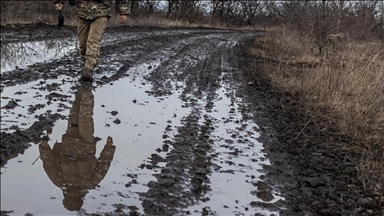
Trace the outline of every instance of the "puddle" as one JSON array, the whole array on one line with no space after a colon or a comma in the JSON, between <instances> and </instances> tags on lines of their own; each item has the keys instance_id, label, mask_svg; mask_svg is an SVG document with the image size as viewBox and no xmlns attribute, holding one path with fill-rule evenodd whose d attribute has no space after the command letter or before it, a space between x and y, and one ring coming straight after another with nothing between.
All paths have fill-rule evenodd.
<instances>
[{"instance_id":1,"label":"puddle","mask_svg":"<svg viewBox=\"0 0 384 216\"><path fill-rule=\"evenodd\" d=\"M86 152L75 157L65 157L65 163L72 164L72 169L65 169L59 163L49 163L49 158L57 160L57 155L64 155L72 149L62 147L62 151L57 143L70 141L75 147L81 140L68 136L78 127L68 128L68 118L57 121L50 136L49 146L59 153L54 157L45 156L48 151L40 158L39 146L34 144L21 155L9 161L1 170L1 202L2 210L12 210L11 215L23 215L27 213L39 215L81 215L87 213L112 212L120 208L117 204L123 204L129 207L121 209L127 215L131 208L143 213L141 194L149 191L147 184L159 180L153 176L171 163L160 161L154 169L142 166L148 163L154 153L166 159L168 153L160 152L163 147L165 136L168 142L180 134L178 127L187 125L184 119L193 118L193 122L202 125L212 119L213 132L206 133L213 142L211 170L207 172L209 180L208 200L185 208L192 214L200 214L205 207L217 215L270 214L278 214L277 210L265 209L256 205L258 203L273 203L283 198L275 191L265 186L262 190L260 186L263 178L263 165L270 165L262 150L262 144L257 141L259 135L256 131L257 126L249 118L245 118L241 112L244 101L236 96L236 88L231 88L229 83L225 83L225 78L219 76L221 88L212 87L212 92L203 92L203 99L196 100L193 94L194 88L185 90L188 80L173 81L196 66L210 56L206 49L197 49L186 52L180 52L180 47L202 42L213 47L212 43L219 41L215 46L225 50L232 50L237 44L237 39L227 37L225 42L213 35L204 35L181 40L153 52L122 73L130 76L95 88L82 94L82 109L93 111L92 119L82 125L88 124L88 129L94 128L93 135L101 139L89 149L80 149L77 153ZM66 76L60 76L55 80L31 82L27 84L4 88L1 100L1 108L13 100L19 105L9 110L2 109L1 131L12 132L11 126L16 125L22 129L29 128L36 119L35 115L51 112L60 114L68 117L78 98L72 88L77 79ZM163 73L163 70L171 76L156 87L173 93L162 97L155 97L149 94L156 83L149 83L143 78L150 74ZM116 54L109 57L100 73L94 74L97 80L113 78L109 72L121 69L124 63ZM222 73L236 69L229 66L230 59L220 56L211 64L220 63L220 65L209 65L206 67L219 68ZM101 165L95 170L90 170L95 178L87 179L89 169L80 175L76 168L89 166L88 161ZM189 190L192 176L187 174L177 180L183 183L181 190ZM31 56L25 66L38 62L56 58L53 54L45 60L38 59L31 50ZM46 41L29 46L42 48L39 52L49 47ZM105 146L108 137L113 138L114 152ZM62 50L67 50L58 55L64 55L76 48L66 44ZM135 49L127 50L118 54L133 57L129 53L135 53ZM61 166L63 175L52 171L54 166ZM83 188L82 193L75 189L77 199L71 189L76 185ZM46 99L54 92L63 95L50 100ZM8 71L17 66L21 67L22 63L12 65L8 63ZM40 107L29 114L29 105ZM211 111L207 111L209 106L204 101L212 102ZM93 156L88 160L80 160L85 155ZM75 175L72 183L66 178ZM259 191L266 192L267 196L260 196ZM189 98L192 105L186 106ZM205 100L209 96L213 101Z\"/></svg>"},{"instance_id":2,"label":"puddle","mask_svg":"<svg viewBox=\"0 0 384 216\"><path fill-rule=\"evenodd\" d=\"M83 212L91 213L115 211L114 204L121 203L137 207L139 212L143 212L138 193L148 191L147 183L155 179L152 175L159 170L140 169L140 165L146 162L155 149L163 147L162 138L165 128L170 125L174 128L180 125L180 118L190 113L190 108L182 108L178 93L165 97L161 100L145 93L150 87L142 77L145 73L139 74L137 70L148 70L148 64L156 68L157 62L141 64L130 69L132 76L115 82L111 85L101 87L93 91L94 99L94 135L101 138L96 147L96 158L100 155L108 136L113 138L116 149L112 163L106 175L97 188L92 189L86 194L82 208ZM215 141L215 153L219 155L214 162L222 168L213 172L210 177L212 189L209 193L210 200L200 205L191 206L188 210L193 213L200 212L203 207L210 206L211 210L219 215L231 215L242 212L247 208L247 213L272 213L266 210L251 208L250 201L261 201L249 192L256 189L252 183L257 182L262 174L259 170L268 162L261 151L261 144L256 140L259 135L255 132L250 136L248 132L253 131L252 127L257 127L251 122L242 122L249 125L240 132L236 121L242 121L241 113L236 111L231 113L231 109L238 109L237 105L233 105L226 89L220 88L217 92L217 100L211 112L205 112L217 120L216 128L212 136ZM40 160L38 146L33 144L24 154L8 162L6 166L2 168L1 201L2 209L15 211L10 215L22 215L28 213L50 215L56 214L67 215L77 215L77 213L66 209L63 205L63 191L49 179ZM50 137L49 144L52 148L56 141L60 143L67 128L67 120L60 120L56 124ZM233 133L240 137L248 137L247 143L233 143L229 149L227 140L233 140ZM73 93L68 103L70 107L75 97ZM271 202L275 201L280 198L277 193L273 193L275 197ZM236 150L241 153L228 157ZM69 115L68 109L61 114ZM113 123L117 119L121 120L119 124ZM112 115L112 111L117 111L117 115Z\"/></svg>"},{"instance_id":3,"label":"puddle","mask_svg":"<svg viewBox=\"0 0 384 216\"><path fill-rule=\"evenodd\" d=\"M66 76L58 76L58 80L35 81L25 84L21 84L5 88L1 94L1 130L10 133L14 132L14 129L10 129L12 125L16 125L21 129L28 129L36 120L36 116L50 112L58 112L64 114L68 111L64 107L71 107L72 96L71 83L76 81L74 78ZM56 97L47 104L47 97L51 92L42 89L51 86L57 86L52 92L68 97L61 100ZM15 101L17 105L12 109L5 109L4 107L12 101ZM31 106L37 107L36 109Z\"/></svg>"},{"instance_id":4,"label":"puddle","mask_svg":"<svg viewBox=\"0 0 384 216\"><path fill-rule=\"evenodd\" d=\"M181 107L177 94L166 97L160 100L145 93L151 87L137 74L131 77L117 81L110 85L98 88L94 92L94 113L93 117L95 130L94 135L102 139L97 144L96 158L100 153L108 136L113 138L116 149L112 163L105 178L101 181L98 187L89 191L84 200L82 207L88 213L114 211L113 205L117 203L128 203L141 209L141 202L137 193L147 191L146 183L155 179L151 176L155 171L139 168L155 150L162 147L162 136L167 125L174 127L179 126L180 118L188 113L189 109ZM48 177L43 167L42 161L38 159L33 166L32 164L39 155L38 146L32 145L24 154L8 162L6 166L1 169L2 174L1 195L1 205L3 210L13 210L12 215L23 215L27 213L51 215L53 214L74 215L78 213L69 211L63 206L63 192ZM62 135L66 133L67 120L60 120L56 124L51 135L49 144L52 148L56 141L61 142ZM147 68L148 63L130 69L135 72L141 68ZM112 116L111 111L117 111L118 115ZM66 110L62 115L68 115L70 110ZM119 119L119 125L113 122ZM72 96L71 101L76 97Z\"/></svg>"},{"instance_id":5,"label":"puddle","mask_svg":"<svg viewBox=\"0 0 384 216\"><path fill-rule=\"evenodd\" d=\"M192 215L197 214L202 214L204 209L216 215L249 215L254 215L257 213L265 215L279 214L278 210L274 211L253 205L259 203L268 203L272 204L280 200L284 200L280 193L266 186L262 191L257 185L263 185L263 165L270 165L269 161L266 156L262 151L262 143L258 142L259 133L255 130L259 127L252 121L252 117L243 118L240 105L245 103L242 98L236 97L236 91L230 83L225 83L225 79L221 78L220 88L215 93L214 105L211 111L203 111L201 116L210 116L215 123L215 128L211 135L214 145L212 154L214 155L212 172L209 177L211 189L206 196L208 201L192 206L187 209ZM225 61L222 64L222 70L232 71L230 67ZM199 125L204 124L204 119L199 119ZM200 103L201 108L206 104ZM263 200L266 196L269 200ZM206 98L200 101L207 101ZM263 193L268 195L262 196Z\"/></svg>"},{"instance_id":6,"label":"puddle","mask_svg":"<svg viewBox=\"0 0 384 216\"><path fill-rule=\"evenodd\" d=\"M209 115L216 120L216 128L212 134L214 142L214 152L217 156L213 163L220 168L214 170L210 177L210 181L212 188L208 195L209 201L203 203L189 208L188 210L194 214L198 213L201 214L201 210L206 207L211 211L219 215L241 215L245 212L251 216L257 213L267 215L274 214L279 215L278 211L274 212L268 209L251 207L251 202L265 202L250 192L256 193L257 189L254 185L263 178L262 165L269 165L269 162L262 151L262 144L257 141L259 135L255 130L257 127L254 122L247 120L243 120L238 104L242 104L241 99L237 98L234 104L228 96L234 92L229 92L221 87L217 92L217 100L211 112L206 112L202 115ZM274 198L268 202L273 203L280 199L285 200L276 192L272 192Z\"/></svg>"},{"instance_id":7,"label":"puddle","mask_svg":"<svg viewBox=\"0 0 384 216\"><path fill-rule=\"evenodd\" d=\"M44 62L50 60L57 59L65 55L75 51L77 46L77 41L73 39L63 39L57 40L51 40L28 42L6 43L1 43L1 73L13 70L17 68L24 68L27 66L32 65L36 63Z\"/></svg>"}]
</instances>

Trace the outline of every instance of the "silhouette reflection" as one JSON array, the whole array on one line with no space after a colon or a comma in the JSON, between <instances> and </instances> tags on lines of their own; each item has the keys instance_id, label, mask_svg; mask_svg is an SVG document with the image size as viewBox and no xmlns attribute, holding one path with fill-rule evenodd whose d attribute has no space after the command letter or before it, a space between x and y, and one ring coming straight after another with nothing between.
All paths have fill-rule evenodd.
<instances>
[{"instance_id":1,"label":"silhouette reflection","mask_svg":"<svg viewBox=\"0 0 384 216\"><path fill-rule=\"evenodd\" d=\"M43 166L46 173L52 182L57 186L62 189L64 197L63 202L64 207L70 211L79 210L83 204L83 199L90 190L95 188L100 183L107 173L114 155L115 149L112 138L108 137L105 145L99 157L95 157L96 149L96 144L99 140L94 137L94 123L93 119L94 99L92 92L92 84L88 83L83 83L76 95L69 117L67 131L62 137L62 142L56 142L51 150L48 144L48 136L43 140L39 146L40 153L40 157L43 162ZM49 133L52 131L46 131Z\"/></svg>"}]
</instances>

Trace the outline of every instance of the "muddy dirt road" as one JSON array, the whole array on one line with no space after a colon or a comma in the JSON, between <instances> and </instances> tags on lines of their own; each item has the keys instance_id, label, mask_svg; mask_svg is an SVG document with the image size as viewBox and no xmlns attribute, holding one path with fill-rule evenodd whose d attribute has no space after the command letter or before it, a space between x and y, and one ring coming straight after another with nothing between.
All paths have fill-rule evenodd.
<instances>
[{"instance_id":1,"label":"muddy dirt road","mask_svg":"<svg viewBox=\"0 0 384 216\"><path fill-rule=\"evenodd\" d=\"M2 30L1 57L1 205L2 215L230 215L303 215L314 212L332 215L355 215L347 213L359 213L356 195L350 210L331 205L337 201L325 198L322 202L317 191L328 187L327 180L310 173L303 181L309 183L304 187L298 187L293 177L291 164L280 148L270 147L279 142L268 116L259 114L264 110L273 109L270 100L276 103L273 92L250 95L250 79L244 69L250 60L244 60L244 52L251 41L263 33L202 29L136 29L128 28L108 29L103 41L100 63L95 73L93 86L81 85L78 81L81 63L76 51L75 29L70 28L58 29L54 27L40 26L15 30L9 29ZM316 204L301 193L319 199ZM306 189L306 191L293 190L295 194L289 194L292 188ZM272 166L267 151L277 166ZM85 144L86 137L96 137ZM53 128L52 133L47 134L47 128ZM294 130L291 136L298 138ZM259 83L258 87L269 88ZM374 207L367 209L377 212ZM107 141L110 136L114 142ZM367 206L369 201L362 200Z\"/></svg>"}]
</instances>

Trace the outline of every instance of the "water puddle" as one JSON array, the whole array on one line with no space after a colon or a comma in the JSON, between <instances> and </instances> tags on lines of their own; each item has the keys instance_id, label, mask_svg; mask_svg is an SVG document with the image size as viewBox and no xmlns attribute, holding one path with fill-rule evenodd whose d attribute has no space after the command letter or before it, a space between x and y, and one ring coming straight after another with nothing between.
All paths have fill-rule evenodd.
<instances>
[{"instance_id":1,"label":"water puddle","mask_svg":"<svg viewBox=\"0 0 384 216\"><path fill-rule=\"evenodd\" d=\"M36 117L49 112L56 112L65 114L68 110L64 109L71 106L71 101L72 93L71 89L72 83L78 81L74 78L65 76L58 76L58 80L36 81L30 82L26 84L21 84L5 88L1 94L1 130L10 133L16 131L10 127L16 125L21 129L27 129L36 121ZM52 93L58 96L62 96L64 98L55 98L47 103L47 97ZM12 109L6 109L5 106L14 103L15 107ZM54 87L55 89L51 92L42 89L49 87Z\"/></svg>"},{"instance_id":2,"label":"water puddle","mask_svg":"<svg viewBox=\"0 0 384 216\"><path fill-rule=\"evenodd\" d=\"M250 215L254 215L257 213L265 215L278 214L278 210L274 211L266 208L260 207L260 203L270 203L272 204L280 200L285 200L278 192L271 189L263 182L263 165L270 165L268 160L262 150L262 144L257 141L259 135L256 131L257 125L249 118L244 119L239 105L245 102L241 99L236 97L235 101L229 97L236 92L222 87L216 91L216 99L212 112L205 112L201 115L208 115L212 117L216 123L215 130L211 135L214 142L214 153L217 157L213 160L217 167L210 176L210 184L212 187L208 195L209 201L193 206L188 209L192 214L201 214L203 209L208 210L216 215L241 215L245 212ZM221 86L229 86L226 84L221 82Z\"/></svg>"},{"instance_id":3,"label":"water puddle","mask_svg":"<svg viewBox=\"0 0 384 216\"><path fill-rule=\"evenodd\" d=\"M162 98L156 98L148 95L146 91L150 90L150 86L141 76L149 71L143 71L140 75L136 72L141 68L148 70L148 64L153 65L150 62L130 69L134 76L114 82L113 85L103 86L93 91L94 99L94 135L101 138L96 147L96 158L100 155L108 136L112 137L116 148L112 163L106 175L97 186L85 195L82 209L88 213L112 211L116 209L115 203L127 203L142 211L138 193L147 191L146 183L155 179L151 176L155 171L139 168L155 150L162 147L162 136L167 125L174 127L179 126L180 118L189 112L189 108L182 108L177 94ZM22 155L8 162L6 166L1 169L2 174L1 195L1 205L3 210L13 210L13 215L23 215L27 213L50 215L56 214L67 215L76 215L77 213L68 210L63 203L63 189L57 186L50 180L41 160L37 159L39 155L38 146L33 145ZM62 142L62 137L66 132L68 120L60 120L56 124L50 137L49 146L53 147L56 142ZM73 102L75 98L73 93L69 101ZM68 109L61 114L69 115Z\"/></svg>"},{"instance_id":4,"label":"water puddle","mask_svg":"<svg viewBox=\"0 0 384 216\"><path fill-rule=\"evenodd\" d=\"M54 40L37 41L29 42L5 43L1 43L1 73L13 70L17 68L25 68L25 67L33 64L47 61L60 58L61 57L75 51L77 46L77 41L74 39L63 39L59 40Z\"/></svg>"},{"instance_id":5,"label":"water puddle","mask_svg":"<svg viewBox=\"0 0 384 216\"><path fill-rule=\"evenodd\" d=\"M50 112L59 113L68 118L57 121L49 137L48 146L41 144L41 151L35 143L21 155L9 161L1 170L1 202L2 210L13 211L10 215L24 215L28 213L38 215L81 215L87 213L113 212L118 209L127 215L131 211L144 212L139 194L149 191L148 182L159 180L152 175L160 172L166 164L159 161L156 168L150 169L146 166L154 152L165 159L168 152L162 151L165 136L170 140L176 135L183 119L194 111L202 126L206 116L213 120L214 129L210 136L213 141L212 156L214 165L209 176L209 186L211 190L206 194L207 200L187 208L192 215L201 214L205 208L217 215L272 214L278 215L278 210L264 207L284 199L276 190L270 188L263 181L263 166L270 164L262 150L262 144L258 142L257 126L248 115L247 119L242 112L244 100L236 95L236 88L231 88L224 77L220 77L222 87L216 90L215 95L205 95L214 101L202 100L190 108L180 99L185 81L167 80L167 85L172 94L160 97L151 96L152 85L144 77L160 68L175 77L181 72L196 65L205 58L205 50L192 50L185 56L174 57L181 42L151 53L151 61L138 62L126 72L130 76L96 88L81 88L81 92L74 92L73 87L77 82L76 78L61 76L54 80L31 82L27 84L3 88L1 102L2 108L14 101L18 104L14 109L2 109L1 131L13 132L12 125L16 125L22 129L29 128L38 115ZM35 44L23 45L23 50L30 49L29 60L21 60L14 64L9 62L9 55L4 71L11 70L17 66L26 65L55 58L72 51L76 48L69 44L55 44L48 46L46 41ZM112 56L104 67L109 69L95 75L96 79L110 78L108 71L115 71L123 66L116 56ZM57 46L62 46L64 51L39 60L34 53L49 52L57 51ZM226 62L231 61L223 57L219 60L222 73L233 70ZM236 45L236 40L232 39L221 43L217 46L232 48ZM92 135L100 139L97 143L84 145L85 140ZM83 109L81 117L74 118L77 109ZM211 111L207 111L207 101L214 103ZM113 148L108 141L108 137L113 139ZM194 98L191 94L183 98ZM16 56L21 55L18 51L14 51ZM80 122L71 126L74 120ZM198 36L189 40L198 40ZM73 157L67 156L69 151Z\"/></svg>"},{"instance_id":6,"label":"water puddle","mask_svg":"<svg viewBox=\"0 0 384 216\"><path fill-rule=\"evenodd\" d=\"M250 206L251 202L264 202L259 198L250 192L256 192L255 184L263 178L263 165L270 165L262 150L262 144L257 141L259 134L255 131L256 125L251 120L243 120L240 112L234 112L228 117L228 113L231 113L233 109L238 110L239 108L236 104L243 102L237 101L234 106L230 106L231 102L225 95L224 89L220 89L218 98L223 98L215 104L214 111L211 115L213 118L225 120L219 123L216 130L213 134L215 141L215 145L214 149L218 156L215 161L217 165L222 167L211 175L212 189L210 196L210 200L203 206L210 206L212 211L216 212L219 215L230 215L239 214L245 211L250 214L261 213L269 214L273 213L278 214L278 212L272 212L268 210L260 208L254 208ZM282 198L277 192L273 192L274 198L268 201L273 203ZM195 207L190 210L197 210ZM241 122L241 125L235 122Z\"/></svg>"}]
</instances>

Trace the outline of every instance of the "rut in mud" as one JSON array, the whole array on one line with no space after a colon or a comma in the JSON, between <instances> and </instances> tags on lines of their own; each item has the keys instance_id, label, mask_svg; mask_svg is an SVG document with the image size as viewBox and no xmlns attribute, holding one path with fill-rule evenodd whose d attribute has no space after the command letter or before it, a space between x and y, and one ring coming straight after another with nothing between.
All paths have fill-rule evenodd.
<instances>
[{"instance_id":1,"label":"rut in mud","mask_svg":"<svg viewBox=\"0 0 384 216\"><path fill-rule=\"evenodd\" d=\"M380 215L380 209L373 202L376 197L360 189L352 177L355 172L349 159L351 155L335 142L349 139L330 129L319 131L315 128L323 123L314 119L311 125L298 111L300 105L274 89L262 75L258 73L260 60L248 55L252 41L263 33L255 32L206 29L145 29L124 27L108 29L102 43L101 58L94 75L95 81L92 87L81 85L79 81L81 63L76 51L75 28L58 28L43 25L16 29L4 29L1 34L2 45L1 98L1 205L2 215L246 215ZM71 133L81 127L70 120L80 101L80 107L93 115L84 124L91 125L95 146L87 146L93 166L86 162L84 155L71 156L64 159L74 169L64 170L58 158L52 157L59 165L50 167L45 163L47 147L42 147L45 138L49 137L48 144L59 155L66 155L71 148L62 148ZM112 137L114 147L108 146L107 137ZM71 146L79 146L79 139L74 138ZM94 178L86 178L90 172ZM54 132L45 132L52 127ZM57 173L60 178L56 178L52 173Z\"/></svg>"},{"instance_id":2,"label":"rut in mud","mask_svg":"<svg viewBox=\"0 0 384 216\"><path fill-rule=\"evenodd\" d=\"M95 73L92 94L94 98L94 135L98 137L97 149L102 149L107 136L111 136L116 147L113 160L105 177L95 188L88 188L79 212L73 214L102 214L108 212L115 214L215 214L269 213L278 212L284 199L278 192L263 182L263 166L269 163L262 151L262 144L258 142L258 127L253 121L241 91L245 81L242 76L240 45L244 39L257 37L261 32L245 32L205 29L174 29L168 30L112 29L107 32L103 41L99 65ZM58 29L38 30L45 35L24 43L19 33L10 31L1 37L11 52L13 47L23 46L25 53L16 53L21 59L15 62L7 61L2 73L2 144L2 208L10 214L72 214L69 209L79 206L79 202L68 204L67 194L72 185L59 186L39 158L38 144L42 141L46 129L53 127L49 142L51 147L58 144L73 128L67 127L69 115L77 97L82 98L84 90L78 81L81 63L77 56L74 37L63 37L59 43L52 32ZM53 54L49 57L41 57L37 50ZM70 35L71 29L62 29L64 35ZM33 193L39 193L41 201L36 201ZM270 203L270 208L263 207L264 202ZM44 206L45 201L51 203L50 207ZM20 186L15 192L11 186ZM21 207L18 202L29 203ZM13 35L19 35L14 39L9 39ZM21 171L23 178L18 180ZM96 156L103 153L98 150ZM21 194L24 200L18 200Z\"/></svg>"}]
</instances>

